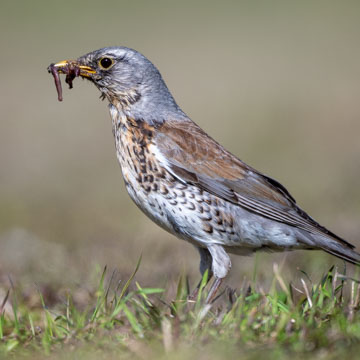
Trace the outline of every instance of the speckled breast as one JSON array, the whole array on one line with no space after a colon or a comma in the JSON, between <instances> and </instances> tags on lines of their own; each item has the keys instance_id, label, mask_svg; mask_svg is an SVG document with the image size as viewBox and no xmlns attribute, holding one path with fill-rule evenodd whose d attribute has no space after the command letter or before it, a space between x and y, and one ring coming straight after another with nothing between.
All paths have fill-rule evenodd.
<instances>
[{"instance_id":1,"label":"speckled breast","mask_svg":"<svg viewBox=\"0 0 360 360\"><path fill-rule=\"evenodd\" d=\"M233 219L230 215L229 204L193 185L184 183L180 181L162 167L155 154L150 150L156 145L153 140L155 128L141 121L118 115L112 116L117 155L121 168L127 190L130 196L140 209L155 222L166 230L188 241L201 246L213 241L217 243L226 242L231 238L235 241L236 236Z\"/></svg>"}]
</instances>

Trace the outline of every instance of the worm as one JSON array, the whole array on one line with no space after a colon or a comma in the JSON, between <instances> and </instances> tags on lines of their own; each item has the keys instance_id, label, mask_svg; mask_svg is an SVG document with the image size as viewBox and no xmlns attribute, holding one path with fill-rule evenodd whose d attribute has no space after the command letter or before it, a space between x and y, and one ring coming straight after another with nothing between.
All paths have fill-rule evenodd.
<instances>
[{"instance_id":1,"label":"worm","mask_svg":"<svg viewBox=\"0 0 360 360\"><path fill-rule=\"evenodd\" d=\"M76 77L80 76L80 69L78 65L70 62L66 65L67 66L61 67L61 72L65 74L66 74L65 82L68 84L70 89L74 88L73 87L73 81ZM62 93L62 88L58 69L53 62L48 68L48 72L52 74L53 75L56 88L58 95L58 100L61 101L63 100Z\"/></svg>"},{"instance_id":2,"label":"worm","mask_svg":"<svg viewBox=\"0 0 360 360\"><path fill-rule=\"evenodd\" d=\"M62 88L60 79L58 71L58 69L56 68L54 63L52 63L48 68L48 72L52 74L54 78L55 86L57 91L58 97L58 101L62 101L63 100L62 95Z\"/></svg>"}]
</instances>

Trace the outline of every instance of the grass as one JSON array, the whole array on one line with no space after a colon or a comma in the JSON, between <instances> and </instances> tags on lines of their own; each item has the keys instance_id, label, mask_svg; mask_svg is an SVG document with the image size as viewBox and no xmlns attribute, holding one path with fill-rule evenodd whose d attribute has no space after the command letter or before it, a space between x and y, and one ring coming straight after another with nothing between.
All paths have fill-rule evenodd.
<instances>
[{"instance_id":1,"label":"grass","mask_svg":"<svg viewBox=\"0 0 360 360\"><path fill-rule=\"evenodd\" d=\"M360 348L360 317L359 313L360 287L357 281L340 274L336 267L332 267L315 285L304 272L299 282L302 287L286 284L281 275L281 269L275 264L272 284L266 291L257 284L256 276L250 281L244 281L240 289L225 289L212 304L204 304L207 290L205 273L196 301L188 301L189 285L186 276L180 276L175 293L159 288L144 288L133 279L140 266L140 259L132 275L125 283L117 280L116 271L109 275L106 268L102 271L97 289L90 295L90 302L81 305L69 292L51 307L47 305L45 297L41 291L36 291L40 306L33 306L27 297L12 284L4 299L0 299L0 357L10 356L43 358L49 355L58 358L158 358L183 359L191 357L214 359L228 357L236 355L248 359L266 355L268 359L297 358L317 356L327 359L356 353Z\"/></svg>"}]
</instances>

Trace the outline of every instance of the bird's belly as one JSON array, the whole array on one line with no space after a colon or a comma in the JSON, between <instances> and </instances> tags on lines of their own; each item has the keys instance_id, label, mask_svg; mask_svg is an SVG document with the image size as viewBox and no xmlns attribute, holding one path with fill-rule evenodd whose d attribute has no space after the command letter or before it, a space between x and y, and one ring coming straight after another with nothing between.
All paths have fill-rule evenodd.
<instances>
[{"instance_id":1,"label":"bird's belly","mask_svg":"<svg viewBox=\"0 0 360 360\"><path fill-rule=\"evenodd\" d=\"M304 248L303 244L298 241L297 229L286 224L274 221L248 211L240 207L236 206L236 212L237 216L236 221L236 225L238 237L225 245L231 247L230 252L242 254L241 247L257 250L261 249L275 251L281 251L299 248Z\"/></svg>"},{"instance_id":2,"label":"bird's belly","mask_svg":"<svg viewBox=\"0 0 360 360\"><path fill-rule=\"evenodd\" d=\"M180 183L175 184L171 182L160 180L153 187L145 189L136 180L133 182L125 181L128 194L138 207L153 221L167 231L182 239L198 245L201 240L204 236L200 230L202 226L202 221L196 211L195 204L188 199L184 190L184 185Z\"/></svg>"}]
</instances>

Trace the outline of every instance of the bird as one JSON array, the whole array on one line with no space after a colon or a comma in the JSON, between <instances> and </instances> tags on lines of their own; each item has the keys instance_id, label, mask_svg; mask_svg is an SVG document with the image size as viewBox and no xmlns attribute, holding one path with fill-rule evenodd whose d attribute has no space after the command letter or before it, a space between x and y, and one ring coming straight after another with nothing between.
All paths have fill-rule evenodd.
<instances>
[{"instance_id":1,"label":"bird","mask_svg":"<svg viewBox=\"0 0 360 360\"><path fill-rule=\"evenodd\" d=\"M55 80L59 73L64 73L70 86L74 78L79 76L90 81L100 90L102 99L108 101L117 156L127 191L133 201L151 220L173 235L194 245L200 253L200 273L214 279L206 301L212 302L221 284L232 268L229 254L250 255L260 250L281 251L301 249L322 250L353 264L360 264L360 254L355 251L353 245L321 225L298 206L294 198L282 184L248 165L223 147L187 116L176 102L155 65L138 51L127 47L117 46L102 48L84 55L75 60L63 60L47 68L54 74Z\"/></svg>"}]
</instances>

